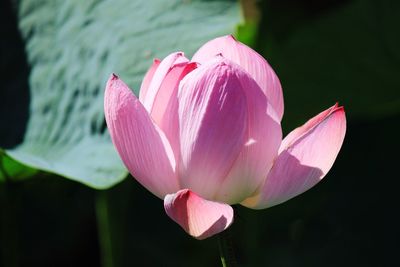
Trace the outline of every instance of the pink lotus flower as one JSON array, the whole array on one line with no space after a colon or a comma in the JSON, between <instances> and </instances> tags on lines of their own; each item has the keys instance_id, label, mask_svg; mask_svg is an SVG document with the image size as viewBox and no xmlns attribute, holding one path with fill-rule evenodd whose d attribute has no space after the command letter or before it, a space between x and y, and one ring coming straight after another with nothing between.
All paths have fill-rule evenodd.
<instances>
[{"instance_id":1,"label":"pink lotus flower","mask_svg":"<svg viewBox=\"0 0 400 267\"><path fill-rule=\"evenodd\" d=\"M165 212L188 233L199 240L223 231L233 222L233 211L230 205L238 203L253 209L262 209L282 203L302 193L317 184L326 174L333 164L343 142L346 126L344 109L335 105L319 114L287 135L283 140L280 123L283 113L283 99L281 86L278 78L266 60L250 48L237 41L231 35L212 40L201 47L190 61L180 52L171 54L161 61L156 59L142 81L138 100L131 90L115 75L111 76L106 87L104 108L106 120L112 140L126 166L139 183L164 201Z\"/></svg>"}]
</instances>

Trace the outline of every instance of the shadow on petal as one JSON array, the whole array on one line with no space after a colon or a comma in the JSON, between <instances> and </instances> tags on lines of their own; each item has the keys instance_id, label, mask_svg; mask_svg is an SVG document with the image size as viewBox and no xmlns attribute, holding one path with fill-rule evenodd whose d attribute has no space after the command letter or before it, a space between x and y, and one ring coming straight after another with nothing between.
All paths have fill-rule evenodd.
<instances>
[{"instance_id":1,"label":"shadow on petal","mask_svg":"<svg viewBox=\"0 0 400 267\"><path fill-rule=\"evenodd\" d=\"M316 167L307 165L299 161L299 159L291 154L290 149L282 152L268 175L264 184L256 195L245 200L241 204L247 207L255 209L261 209L270 207L284 202L306 191L318 183L325 175L322 170Z\"/></svg>"},{"instance_id":2,"label":"shadow on petal","mask_svg":"<svg viewBox=\"0 0 400 267\"><path fill-rule=\"evenodd\" d=\"M221 232L220 228L225 230L227 228L228 220L223 214L219 219L202 234L200 236L196 237L195 238L199 240L202 240L216 234L217 233Z\"/></svg>"}]
</instances>

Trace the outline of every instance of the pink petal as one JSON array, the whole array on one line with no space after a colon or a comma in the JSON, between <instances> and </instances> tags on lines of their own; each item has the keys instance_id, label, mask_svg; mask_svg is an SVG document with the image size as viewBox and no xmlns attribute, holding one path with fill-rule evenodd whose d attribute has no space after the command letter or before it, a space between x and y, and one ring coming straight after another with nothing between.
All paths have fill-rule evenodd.
<instances>
[{"instance_id":1,"label":"pink petal","mask_svg":"<svg viewBox=\"0 0 400 267\"><path fill-rule=\"evenodd\" d=\"M165 114L168 106L173 104L176 100L178 89L179 82L190 72L196 68L197 68L197 64L184 62L185 63L177 64L173 65L163 79L160 85L155 99L154 100L153 107L151 111L151 115L155 122L160 126L164 116L164 115L168 116L170 114Z\"/></svg>"},{"instance_id":2,"label":"pink petal","mask_svg":"<svg viewBox=\"0 0 400 267\"><path fill-rule=\"evenodd\" d=\"M178 91L178 86L181 79L187 74L196 68L198 64L194 63L180 64L173 67L164 80L163 84L160 87L160 89L156 99L156 102L153 108L152 116L158 125L162 130L165 134L169 141L174 152L175 158L178 159L180 158L180 147L179 130L178 107L178 101L177 97ZM175 84L172 91L170 87L164 86L164 84Z\"/></svg>"},{"instance_id":3,"label":"pink petal","mask_svg":"<svg viewBox=\"0 0 400 267\"><path fill-rule=\"evenodd\" d=\"M152 66L149 69L145 75L143 80L141 86L139 94L139 99L142 103L143 102L146 96L148 89L153 77L155 72L160 64L160 60L158 59L154 59Z\"/></svg>"},{"instance_id":4,"label":"pink petal","mask_svg":"<svg viewBox=\"0 0 400 267\"><path fill-rule=\"evenodd\" d=\"M282 119L284 108L282 89L279 79L271 67L265 59L255 51L249 47L239 42L232 36L228 35L211 40L202 46L195 54L191 60L195 62L204 63L211 59L218 54L222 54L225 58L229 59L243 67L255 80L266 95L276 112L280 120Z\"/></svg>"},{"instance_id":5,"label":"pink petal","mask_svg":"<svg viewBox=\"0 0 400 267\"><path fill-rule=\"evenodd\" d=\"M217 195L214 199L231 204L238 203L254 193L259 186L264 182L266 174L271 169L273 162L277 155L282 138L282 133L280 121L277 117L275 112L256 82L243 71L240 76L239 79L245 92L248 109L248 131L246 135L246 141L229 174L221 184Z\"/></svg>"},{"instance_id":6,"label":"pink petal","mask_svg":"<svg viewBox=\"0 0 400 267\"><path fill-rule=\"evenodd\" d=\"M193 192L187 189L185 189L173 194L166 195L164 201L164 208L169 217L177 223L189 234L197 239L201 240L221 232L229 227L233 221L233 211L232 207L226 204L211 201L201 198Z\"/></svg>"},{"instance_id":7,"label":"pink petal","mask_svg":"<svg viewBox=\"0 0 400 267\"><path fill-rule=\"evenodd\" d=\"M266 179L265 183L261 189L258 195L246 200L242 204L248 207L258 209L269 207L282 203L304 192L312 187L320 181L331 168L336 158L344 139L346 128L346 121L344 109L336 105L321 113L299 128L296 129L288 135L282 143L281 151Z\"/></svg>"},{"instance_id":8,"label":"pink petal","mask_svg":"<svg viewBox=\"0 0 400 267\"><path fill-rule=\"evenodd\" d=\"M190 188L209 200L213 198L221 183L230 170L240 152L245 141L247 130L247 105L244 91L236 73L237 69L233 67L224 60L216 60L210 64L202 66L188 74L181 82L178 95L181 150L181 162L179 166L180 180L182 188Z\"/></svg>"},{"instance_id":9,"label":"pink petal","mask_svg":"<svg viewBox=\"0 0 400 267\"><path fill-rule=\"evenodd\" d=\"M112 75L109 80L106 87L104 105L106 122L113 142L122 160L134 177L151 192L162 199L167 193L178 191L178 185L175 170L175 159L171 147L162 131L153 123L149 115L143 106L128 87L116 75Z\"/></svg>"},{"instance_id":10,"label":"pink petal","mask_svg":"<svg viewBox=\"0 0 400 267\"><path fill-rule=\"evenodd\" d=\"M169 55L162 60L154 74L150 83L147 91L144 97L141 101L144 106L149 113L151 113L153 106L161 85L163 83L164 79L174 65L178 64L182 64L189 61L184 56L183 52L177 52Z\"/></svg>"}]
</instances>

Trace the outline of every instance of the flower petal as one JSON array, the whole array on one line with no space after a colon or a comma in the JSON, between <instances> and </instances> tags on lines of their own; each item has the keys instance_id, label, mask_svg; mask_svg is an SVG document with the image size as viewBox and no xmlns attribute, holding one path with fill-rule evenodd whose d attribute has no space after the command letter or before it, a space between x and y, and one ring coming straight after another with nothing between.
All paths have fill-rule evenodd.
<instances>
[{"instance_id":1,"label":"flower petal","mask_svg":"<svg viewBox=\"0 0 400 267\"><path fill-rule=\"evenodd\" d=\"M151 112L157 95L161 85L165 77L174 65L183 63L188 62L188 59L184 56L183 52L176 52L169 55L161 61L158 67L155 71L150 83L148 89L146 93L141 101L143 105L150 114Z\"/></svg>"},{"instance_id":2,"label":"flower petal","mask_svg":"<svg viewBox=\"0 0 400 267\"><path fill-rule=\"evenodd\" d=\"M152 116L155 121L165 134L173 150L176 159L180 159L180 148L179 129L178 106L178 98L177 100L179 81L186 75L197 67L197 63L182 63L184 64L175 65L167 75L160 87L160 89L153 107Z\"/></svg>"},{"instance_id":3,"label":"flower petal","mask_svg":"<svg viewBox=\"0 0 400 267\"><path fill-rule=\"evenodd\" d=\"M170 114L165 114L166 109L167 111L168 106L173 104L172 102L176 101L179 83L186 75L197 67L197 63L193 63L183 62L185 63L176 64L171 67L170 70L163 79L160 85L156 96L154 100L154 103L151 111L151 115L154 121L160 126L163 119L164 115L168 116Z\"/></svg>"},{"instance_id":4,"label":"flower petal","mask_svg":"<svg viewBox=\"0 0 400 267\"><path fill-rule=\"evenodd\" d=\"M246 135L246 141L239 156L236 160L229 174L221 184L217 196L213 199L231 204L238 203L254 193L260 185L264 182L266 174L271 169L273 162L277 155L282 138L282 133L280 121L277 117L275 112L256 82L243 71L239 78L245 91L248 110L248 131Z\"/></svg>"},{"instance_id":5,"label":"flower petal","mask_svg":"<svg viewBox=\"0 0 400 267\"><path fill-rule=\"evenodd\" d=\"M149 87L155 72L160 64L160 60L158 59L154 59L152 66L149 69L145 75L143 80L141 86L139 94L139 99L143 104L144 98L145 98Z\"/></svg>"},{"instance_id":6,"label":"flower petal","mask_svg":"<svg viewBox=\"0 0 400 267\"><path fill-rule=\"evenodd\" d=\"M244 143L247 130L247 105L244 91L236 73L237 69L232 67L226 60L216 60L209 64L201 66L186 76L181 82L178 95L181 150L181 162L179 166L180 180L182 188L190 188L203 197L212 199L219 187L221 182L228 173L237 157Z\"/></svg>"},{"instance_id":7,"label":"flower petal","mask_svg":"<svg viewBox=\"0 0 400 267\"><path fill-rule=\"evenodd\" d=\"M149 115L143 106L128 87L116 75L112 75L109 80L106 87L104 105L106 122L113 142L122 160L134 177L151 192L162 199L167 193L178 191L178 184L175 172L175 159L170 144L163 133L152 121Z\"/></svg>"},{"instance_id":8,"label":"flower petal","mask_svg":"<svg viewBox=\"0 0 400 267\"><path fill-rule=\"evenodd\" d=\"M166 195L164 202L164 207L168 216L177 223L189 234L197 239L201 240L221 232L229 227L233 221L233 211L232 207L226 204L210 201L202 198L193 192L187 189L185 189L173 194Z\"/></svg>"},{"instance_id":9,"label":"flower petal","mask_svg":"<svg viewBox=\"0 0 400 267\"><path fill-rule=\"evenodd\" d=\"M284 108L282 89L280 82L274 71L265 59L255 51L249 47L239 42L232 36L228 35L211 40L202 46L195 54L192 59L193 62L205 63L206 62L214 57L218 54L222 54L225 58L229 59L238 64L248 72L258 84L268 98L276 112L280 120L282 119Z\"/></svg>"},{"instance_id":10,"label":"flower petal","mask_svg":"<svg viewBox=\"0 0 400 267\"><path fill-rule=\"evenodd\" d=\"M264 184L257 195L245 200L242 204L248 207L258 209L269 207L282 203L304 192L312 187L316 184L325 176L332 166L342 145L344 139L346 128L346 121L344 109L335 105L310 120L303 126L294 130L286 137L281 146L281 151L266 179Z\"/></svg>"}]
</instances>

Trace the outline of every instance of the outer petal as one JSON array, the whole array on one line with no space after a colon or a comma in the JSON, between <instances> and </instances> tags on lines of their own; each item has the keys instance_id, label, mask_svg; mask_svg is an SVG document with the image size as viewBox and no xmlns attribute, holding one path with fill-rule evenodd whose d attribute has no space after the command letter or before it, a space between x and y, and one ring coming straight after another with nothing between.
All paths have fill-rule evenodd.
<instances>
[{"instance_id":1,"label":"outer petal","mask_svg":"<svg viewBox=\"0 0 400 267\"><path fill-rule=\"evenodd\" d=\"M260 190L259 194L246 200L242 204L248 207L258 209L269 207L282 203L304 192L319 182L331 168L336 158L344 139L346 128L346 122L344 109L336 105L321 113L307 122L306 124L290 133L282 143L281 151L266 179L265 183Z\"/></svg>"},{"instance_id":2,"label":"outer petal","mask_svg":"<svg viewBox=\"0 0 400 267\"><path fill-rule=\"evenodd\" d=\"M144 97L141 101L146 109L149 113L152 111L155 100L159 91L160 87L164 80L164 79L174 65L180 64L189 62L184 56L183 52L177 52L169 55L162 60L154 74L152 78L147 91Z\"/></svg>"},{"instance_id":3,"label":"outer petal","mask_svg":"<svg viewBox=\"0 0 400 267\"><path fill-rule=\"evenodd\" d=\"M116 75L112 75L109 80L106 87L104 105L106 122L113 142L122 160L134 177L144 186L158 197L163 198L167 193L176 192L178 189L178 185L175 170L175 159L169 143L162 131L153 123L149 115L142 105L132 92Z\"/></svg>"},{"instance_id":4,"label":"outer petal","mask_svg":"<svg viewBox=\"0 0 400 267\"><path fill-rule=\"evenodd\" d=\"M217 54L221 54L226 58L231 60L243 67L255 80L266 95L277 113L280 120L282 119L284 108L282 89L279 79L271 67L265 59L255 51L247 46L239 42L232 36L228 35L214 39L206 43L196 52L192 59L192 61L203 63L211 59Z\"/></svg>"},{"instance_id":5,"label":"outer petal","mask_svg":"<svg viewBox=\"0 0 400 267\"><path fill-rule=\"evenodd\" d=\"M204 239L223 231L231 225L233 221L233 211L232 207L226 204L206 200L200 197L193 192L187 189L185 189L173 194L166 195L164 202L164 208L169 217L176 222L189 234L199 240Z\"/></svg>"},{"instance_id":6,"label":"outer petal","mask_svg":"<svg viewBox=\"0 0 400 267\"><path fill-rule=\"evenodd\" d=\"M160 64L160 60L158 59L154 59L152 66L149 69L145 75L143 80L141 86L139 94L139 99L142 103L144 100L151 82L155 72Z\"/></svg>"},{"instance_id":7,"label":"outer petal","mask_svg":"<svg viewBox=\"0 0 400 267\"><path fill-rule=\"evenodd\" d=\"M264 182L266 173L271 169L273 161L276 158L282 138L282 133L279 119L265 96L255 81L244 71L237 70L238 78L245 93L245 98L247 103L248 117L248 130L246 134L246 142L228 175L221 184L217 193L214 199L231 204L238 203L254 193L259 186Z\"/></svg>"},{"instance_id":8,"label":"outer petal","mask_svg":"<svg viewBox=\"0 0 400 267\"><path fill-rule=\"evenodd\" d=\"M189 188L208 200L213 198L221 183L228 173L239 154L244 143L247 131L247 105L244 91L236 73L237 69L223 60L216 60L210 64L202 66L188 74L181 82L178 98L179 104L179 117L181 148L180 180L182 188Z\"/></svg>"}]
</instances>

